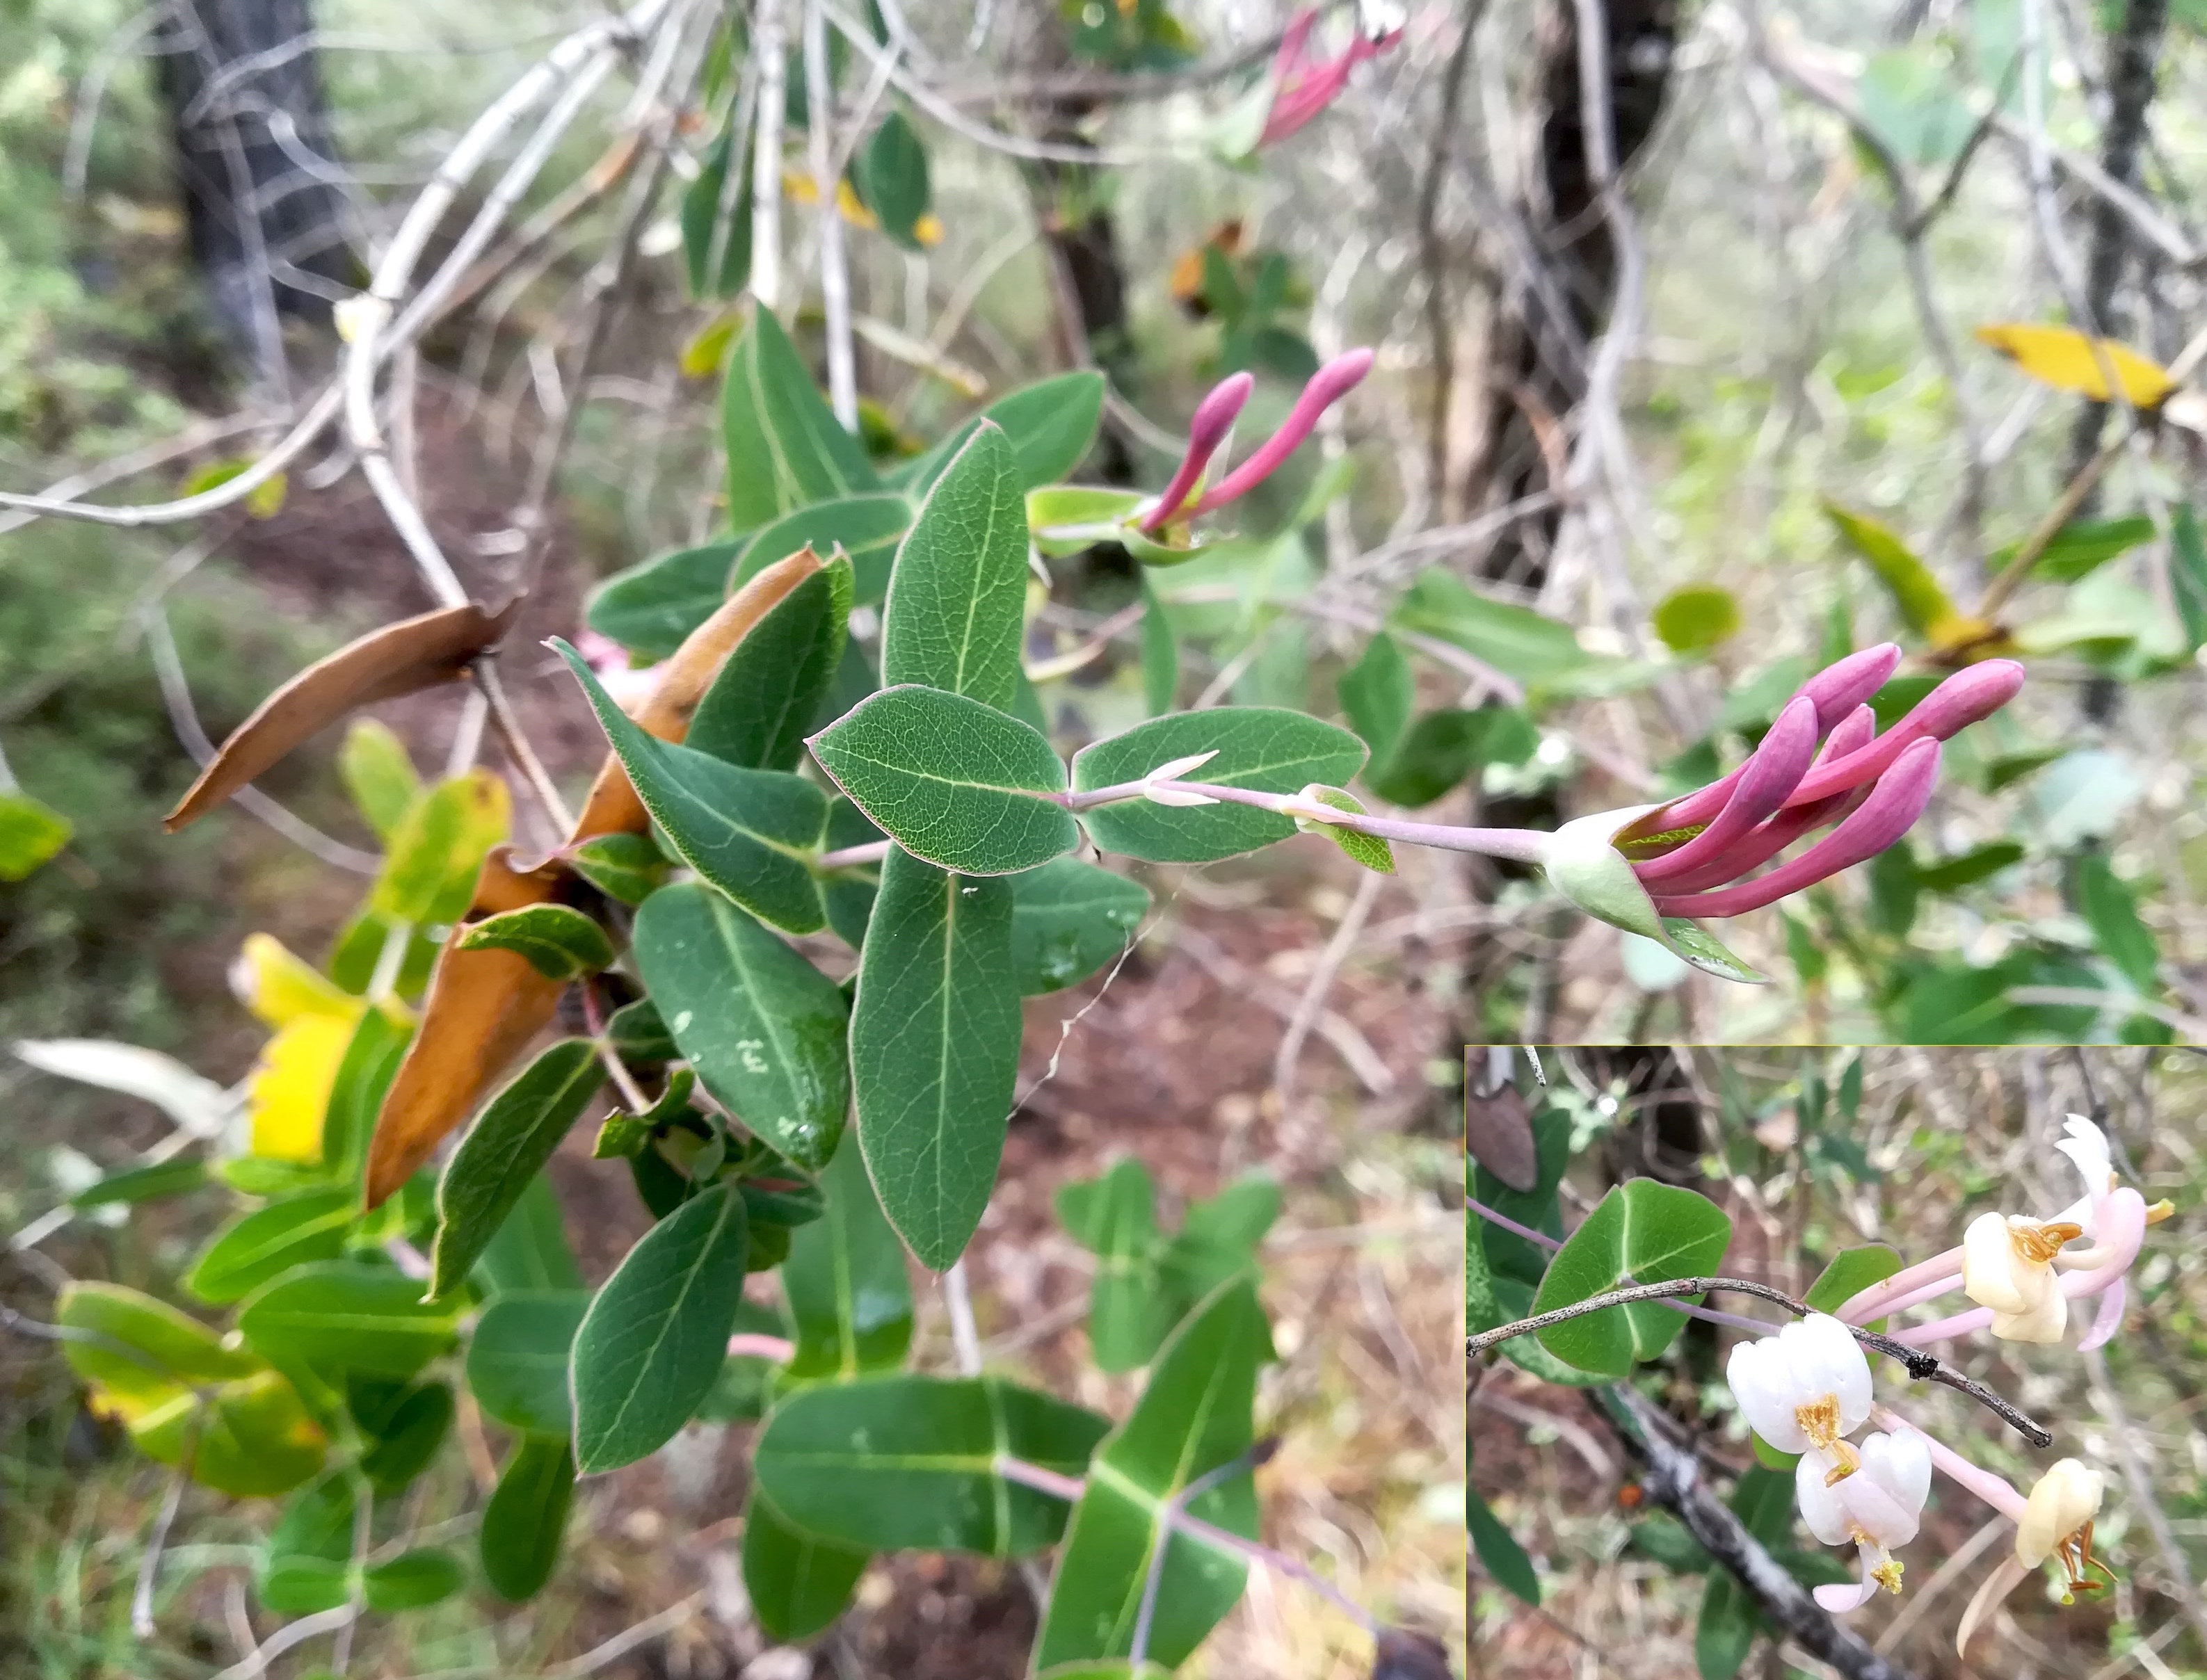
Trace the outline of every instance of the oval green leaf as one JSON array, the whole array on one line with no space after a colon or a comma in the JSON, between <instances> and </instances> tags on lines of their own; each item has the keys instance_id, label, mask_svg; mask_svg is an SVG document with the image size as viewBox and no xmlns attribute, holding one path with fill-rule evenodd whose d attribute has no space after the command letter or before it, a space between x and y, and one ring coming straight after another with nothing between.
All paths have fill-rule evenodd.
<instances>
[{"instance_id":1,"label":"oval green leaf","mask_svg":"<svg viewBox=\"0 0 2207 1680\"><path fill-rule=\"evenodd\" d=\"M796 1350L786 1370L790 1379L850 1379L863 1374L893 1369L902 1364L912 1339L912 1303L903 1247L884 1216L857 1147L840 1147L821 1175L824 1216L796 1229L781 1276L796 1333Z\"/></svg>"},{"instance_id":2,"label":"oval green leaf","mask_svg":"<svg viewBox=\"0 0 2207 1680\"><path fill-rule=\"evenodd\" d=\"M1079 858L1060 858L1013 878L1013 960L1020 991L1025 995L1044 995L1080 983L1126 952L1150 908L1151 894L1139 882Z\"/></svg>"},{"instance_id":3,"label":"oval green leaf","mask_svg":"<svg viewBox=\"0 0 2207 1680\"><path fill-rule=\"evenodd\" d=\"M807 577L781 598L737 644L700 701L685 738L688 747L743 768L784 771L796 769L804 754L805 734L814 725L834 683L843 654L852 595L852 566L840 557Z\"/></svg>"},{"instance_id":4,"label":"oval green leaf","mask_svg":"<svg viewBox=\"0 0 2207 1680\"><path fill-rule=\"evenodd\" d=\"M613 575L597 586L587 600L585 620L590 629L622 645L634 657L647 663L673 656L690 634L704 623L728 595L731 568L743 547L745 538L723 541L657 557Z\"/></svg>"},{"instance_id":5,"label":"oval green leaf","mask_svg":"<svg viewBox=\"0 0 2207 1680\"><path fill-rule=\"evenodd\" d=\"M314 1193L275 1203L247 1214L226 1225L203 1251L184 1281L184 1287L198 1299L216 1305L236 1300L295 1264L338 1258L359 1209L357 1193L344 1189Z\"/></svg>"},{"instance_id":6,"label":"oval green leaf","mask_svg":"<svg viewBox=\"0 0 2207 1680\"><path fill-rule=\"evenodd\" d=\"M461 1309L456 1305L433 1305L422 1300L422 1284L388 1267L340 1259L293 1270L248 1300L238 1313L237 1328L251 1348L279 1366L305 1366L321 1371L409 1378L453 1344Z\"/></svg>"},{"instance_id":7,"label":"oval green leaf","mask_svg":"<svg viewBox=\"0 0 2207 1680\"><path fill-rule=\"evenodd\" d=\"M755 1483L745 1510L742 1559L745 1585L759 1622L777 1641L797 1641L817 1636L841 1615L871 1555L869 1551L840 1546L798 1529L774 1508Z\"/></svg>"},{"instance_id":8,"label":"oval green leaf","mask_svg":"<svg viewBox=\"0 0 2207 1680\"><path fill-rule=\"evenodd\" d=\"M493 1301L477 1321L467 1352L464 1372L469 1390L485 1414L512 1429L565 1439L571 1431L571 1409L568 1378L573 1341L590 1300L584 1291L562 1290L509 1292Z\"/></svg>"},{"instance_id":9,"label":"oval green leaf","mask_svg":"<svg viewBox=\"0 0 2207 1680\"><path fill-rule=\"evenodd\" d=\"M479 1534L479 1554L486 1580L496 1593L511 1602L524 1602L543 1588L557 1564L571 1498L576 1472L571 1447L564 1434L557 1438L524 1435L500 1473L498 1484L484 1509Z\"/></svg>"},{"instance_id":10,"label":"oval green leaf","mask_svg":"<svg viewBox=\"0 0 2207 1680\"><path fill-rule=\"evenodd\" d=\"M1651 1283L1712 1273L1720 1263L1732 1232L1730 1218L1704 1195L1647 1178L1636 1178L1613 1187L1551 1260L1532 1304L1535 1315L1571 1305L1631 1283ZM1635 1365L1660 1356L1684 1327L1686 1315L1659 1300L1609 1308L1539 1330L1540 1344L1576 1370L1613 1378L1626 1377Z\"/></svg>"},{"instance_id":11,"label":"oval green leaf","mask_svg":"<svg viewBox=\"0 0 2207 1680\"><path fill-rule=\"evenodd\" d=\"M1020 646L1027 577L1028 537L1025 506L1009 445L1001 427L984 421L935 483L896 555L883 613L881 679L885 685L918 684L968 697L1000 710L1012 709L1020 672Z\"/></svg>"},{"instance_id":12,"label":"oval green leaf","mask_svg":"<svg viewBox=\"0 0 2207 1680\"><path fill-rule=\"evenodd\" d=\"M567 906L548 903L529 906L487 917L469 925L458 942L459 949L499 948L516 952L547 978L565 983L601 972L613 964L615 954L605 930L591 918Z\"/></svg>"},{"instance_id":13,"label":"oval green leaf","mask_svg":"<svg viewBox=\"0 0 2207 1680\"><path fill-rule=\"evenodd\" d=\"M730 354L721 415L729 476L728 518L737 529L756 530L786 513L811 504L877 488L878 479L858 439L840 427L772 311L758 308Z\"/></svg>"}]
</instances>

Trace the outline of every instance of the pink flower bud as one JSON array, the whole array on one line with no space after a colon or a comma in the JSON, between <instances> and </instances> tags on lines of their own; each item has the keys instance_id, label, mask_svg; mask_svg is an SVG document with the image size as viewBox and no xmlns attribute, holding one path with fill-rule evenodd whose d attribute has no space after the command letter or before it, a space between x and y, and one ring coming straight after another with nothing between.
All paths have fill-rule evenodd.
<instances>
[{"instance_id":1,"label":"pink flower bud","mask_svg":"<svg viewBox=\"0 0 2207 1680\"><path fill-rule=\"evenodd\" d=\"M1841 820L1869 795L1869 788L1863 787L1811 804L1782 810L1705 864L1665 882L1669 892L1675 894L1703 890L1735 881L1762 865L1805 834ZM1819 756L1823 762L1856 750L1874 738L1875 714L1865 705L1857 707L1831 733Z\"/></svg>"},{"instance_id":2,"label":"pink flower bud","mask_svg":"<svg viewBox=\"0 0 2207 1680\"><path fill-rule=\"evenodd\" d=\"M1254 386L1253 376L1246 371L1232 374L1212 389L1197 407L1190 421L1188 449L1156 505L1138 522L1139 529L1152 535L1171 520L1194 490L1211 456L1224 440Z\"/></svg>"},{"instance_id":3,"label":"pink flower bud","mask_svg":"<svg viewBox=\"0 0 2207 1680\"><path fill-rule=\"evenodd\" d=\"M1880 776L1911 746L1923 740L1945 741L1969 725L1994 713L2013 698L2025 679L2025 667L2013 661L1995 659L1975 665L1947 679L1884 736L1854 753L1817 767L1803 778L1785 803L1790 806L1820 799Z\"/></svg>"},{"instance_id":4,"label":"pink flower bud","mask_svg":"<svg viewBox=\"0 0 2207 1680\"><path fill-rule=\"evenodd\" d=\"M1806 693L1788 702L1750 757L1724 808L1703 831L1674 851L1636 867L1639 880L1653 892L1660 883L1670 882L1715 859L1779 810L1815 755L1818 733L1818 706Z\"/></svg>"},{"instance_id":5,"label":"pink flower bud","mask_svg":"<svg viewBox=\"0 0 2207 1680\"><path fill-rule=\"evenodd\" d=\"M1274 93L1266 123L1258 143L1260 146L1277 142L1301 129L1338 96L1356 65L1396 44L1403 33L1398 28L1373 38L1359 33L1337 59L1316 64L1308 58L1308 39L1319 15L1315 8L1298 15L1286 28L1273 67Z\"/></svg>"},{"instance_id":6,"label":"pink flower bud","mask_svg":"<svg viewBox=\"0 0 2207 1680\"><path fill-rule=\"evenodd\" d=\"M1234 501L1270 475L1310 435L1325 410L1366 377L1376 359L1372 350L1361 348L1347 352L1322 367L1313 375L1280 429L1247 459L1205 494L1189 510L1188 517L1199 517Z\"/></svg>"},{"instance_id":7,"label":"pink flower bud","mask_svg":"<svg viewBox=\"0 0 2207 1680\"><path fill-rule=\"evenodd\" d=\"M1923 814L1936 781L1941 749L1935 739L1918 738L1902 749L1867 798L1828 835L1798 858L1753 881L1709 893L1655 898L1656 908L1662 916L1726 917L1760 908L1874 857L1898 841Z\"/></svg>"}]
</instances>

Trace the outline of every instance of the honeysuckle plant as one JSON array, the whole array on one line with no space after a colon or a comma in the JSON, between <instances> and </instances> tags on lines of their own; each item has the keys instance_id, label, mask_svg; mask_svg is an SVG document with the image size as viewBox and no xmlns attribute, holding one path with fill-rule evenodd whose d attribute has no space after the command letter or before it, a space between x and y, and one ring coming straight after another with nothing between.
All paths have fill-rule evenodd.
<instances>
[{"instance_id":1,"label":"honeysuckle plant","mask_svg":"<svg viewBox=\"0 0 2207 1680\"><path fill-rule=\"evenodd\" d=\"M1741 1331L1723 1365L1724 1388L1749 1432L1758 1462L1743 1476L1732 1505L1826 1612L1844 1617L1883 1593L1899 1594L1935 1478L1942 1478L2015 1522L2013 1544L1955 1626L1960 1649L2005 1597L2049 1562L2060 1565L2061 1601L2105 1590L2114 1577L2092 1551L2092 1527L2105 1493L2102 1477L2075 1457L2051 1459L2025 1492L1976 1462L1971 1432L1934 1428L1910 1414L1910 1386L1936 1382L1977 1400L1987 1428L2041 1454L2055 1445L2056 1432L1955 1368L1958 1354L1977 1339L2030 1343L2062 1358L2067 1302L2096 1304L2072 1349L2087 1354L2120 1328L2125 1282L2150 1227L2173 1211L2119 1181L2105 1133L2086 1116L2070 1115L2048 1159L2084 1177L2084 1195L2049 1217L1974 1212L1949 1250L1913 1264L1884 1244L1843 1249L1798 1299L1754 1279L1726 1276L1732 1220L1704 1195L1645 1178L1627 1178L1565 1235L1557 1188L1571 1155L1572 1114L1535 1093L1527 1151L1506 1146L1480 1151L1513 1177L1479 1164L1470 1184L1470 1354L1475 1361L1496 1353L1544 1380L1576 1384L1620 1383L1666 1353L1692 1316ZM1734 1611L1711 1589L1700 1647L1704 1680L1726 1680L1743 1658L1753 1630L1726 1622ZM1537 1580L1504 1527L1474 1499L1474 1539L1491 1574L1514 1589L1537 1597ZM1853 1548L1855 1567L1833 1570L1827 1555L1787 1551L1791 1513L1825 1546ZM1713 1308L1705 1300L1724 1291L1770 1304L1793 1316L1780 1324ZM1978 1304L1964 1312L1903 1321L1955 1292ZM1836 1108L1850 1118L1860 1089L1860 1061L1844 1077Z\"/></svg>"}]
</instances>

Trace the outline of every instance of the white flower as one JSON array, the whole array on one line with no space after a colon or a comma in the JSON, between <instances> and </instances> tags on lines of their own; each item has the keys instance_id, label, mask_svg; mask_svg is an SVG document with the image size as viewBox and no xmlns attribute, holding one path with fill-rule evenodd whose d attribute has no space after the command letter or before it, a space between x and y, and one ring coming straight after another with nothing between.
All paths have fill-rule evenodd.
<instances>
[{"instance_id":1,"label":"white flower","mask_svg":"<svg viewBox=\"0 0 2207 1680\"><path fill-rule=\"evenodd\" d=\"M1727 1363L1726 1378L1740 1409L1756 1434L1779 1451L1818 1454L1829 1469L1851 1470L1855 1454L1844 1438L1867 1421L1871 1404L1871 1381L1868 1363L1859 1344L1839 1320L1823 1313L1813 1313L1770 1336L1735 1346Z\"/></svg>"},{"instance_id":2,"label":"white flower","mask_svg":"<svg viewBox=\"0 0 2207 1680\"><path fill-rule=\"evenodd\" d=\"M1804 1522L1819 1540L1828 1545L1857 1544L1863 1572L1859 1585L1824 1585L1815 1588L1816 1600L1828 1611L1843 1611L1860 1607L1881 1587L1899 1593L1902 1567L1891 1551L1915 1538L1930 1484L1932 1464L1929 1442L1920 1432L1905 1426L1894 1432L1872 1433L1861 1444L1858 1471L1835 1481L1815 1457L1804 1456L1796 1467L1797 1498Z\"/></svg>"},{"instance_id":3,"label":"white flower","mask_svg":"<svg viewBox=\"0 0 2207 1680\"><path fill-rule=\"evenodd\" d=\"M2077 1223L2047 1222L1989 1212L1975 1218L1965 1230L1963 1286L1970 1300L1993 1311L1992 1334L2000 1339L2042 1343L2059 1342L2066 1328L2067 1306L2053 1262L2065 1243L2083 1232Z\"/></svg>"},{"instance_id":4,"label":"white flower","mask_svg":"<svg viewBox=\"0 0 2207 1680\"><path fill-rule=\"evenodd\" d=\"M2015 1544L2016 1558L2027 1568L2037 1568L2049 1557L2060 1555L2069 1569L2072 1588L2084 1585L2080 1566L2089 1557L2090 1527L2097 1514L2104 1492L2103 1477L2078 1461L2069 1457L2055 1462L2031 1489L2018 1526Z\"/></svg>"},{"instance_id":5,"label":"white flower","mask_svg":"<svg viewBox=\"0 0 2207 1680\"><path fill-rule=\"evenodd\" d=\"M2072 1114L2065 1118L2063 1138L2054 1145L2055 1150L2069 1157L2084 1180L2086 1197L2074 1210L2066 1210L2057 1218L2073 1219L2084 1226L2086 1235L2094 1235L2093 1210L2099 1200L2117 1187L2119 1179L2114 1169L2108 1140L2101 1129L2086 1117Z\"/></svg>"}]
</instances>

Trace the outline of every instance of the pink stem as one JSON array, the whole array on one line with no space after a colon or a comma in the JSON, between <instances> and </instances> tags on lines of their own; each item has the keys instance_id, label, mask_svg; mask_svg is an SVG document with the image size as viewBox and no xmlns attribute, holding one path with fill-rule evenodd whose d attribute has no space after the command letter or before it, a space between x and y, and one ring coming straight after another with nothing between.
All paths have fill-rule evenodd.
<instances>
[{"instance_id":1,"label":"pink stem","mask_svg":"<svg viewBox=\"0 0 2207 1680\"><path fill-rule=\"evenodd\" d=\"M1655 899L1656 909L1663 916L1725 918L1759 908L1851 868L1886 850L1909 830L1927 805L1937 776L1941 749L1935 741L1917 741L1900 754L1889 772L1878 779L1873 795L1820 842L1797 858L1751 882L1710 893Z\"/></svg>"},{"instance_id":2,"label":"pink stem","mask_svg":"<svg viewBox=\"0 0 2207 1680\"><path fill-rule=\"evenodd\" d=\"M1893 1300L1940 1277L1958 1276L1964 1250L1957 1247L1909 1267L1857 1293L1839 1307L1834 1315L1845 1323L1857 1324L1889 1313Z\"/></svg>"},{"instance_id":3,"label":"pink stem","mask_svg":"<svg viewBox=\"0 0 2207 1680\"><path fill-rule=\"evenodd\" d=\"M756 1357L778 1364L787 1364L794 1357L794 1345L790 1340L769 1335L754 1333L739 1333L730 1336L727 1349L728 1357Z\"/></svg>"},{"instance_id":4,"label":"pink stem","mask_svg":"<svg viewBox=\"0 0 2207 1680\"><path fill-rule=\"evenodd\" d=\"M1926 1440L1932 1462L1941 1473L2012 1520L2020 1520L2026 1503L2025 1496L2002 1477L1969 1461L1925 1431L1917 1430ZM1872 1420L1888 1432L1916 1427L1881 1404L1873 1408Z\"/></svg>"},{"instance_id":5,"label":"pink stem","mask_svg":"<svg viewBox=\"0 0 2207 1680\"><path fill-rule=\"evenodd\" d=\"M1375 359L1372 350L1361 348L1348 352L1322 367L1309 380L1281 428L1246 461L1196 502L1187 515L1192 518L1211 512L1246 493L1273 472L1311 433L1325 410L1366 377Z\"/></svg>"}]
</instances>

